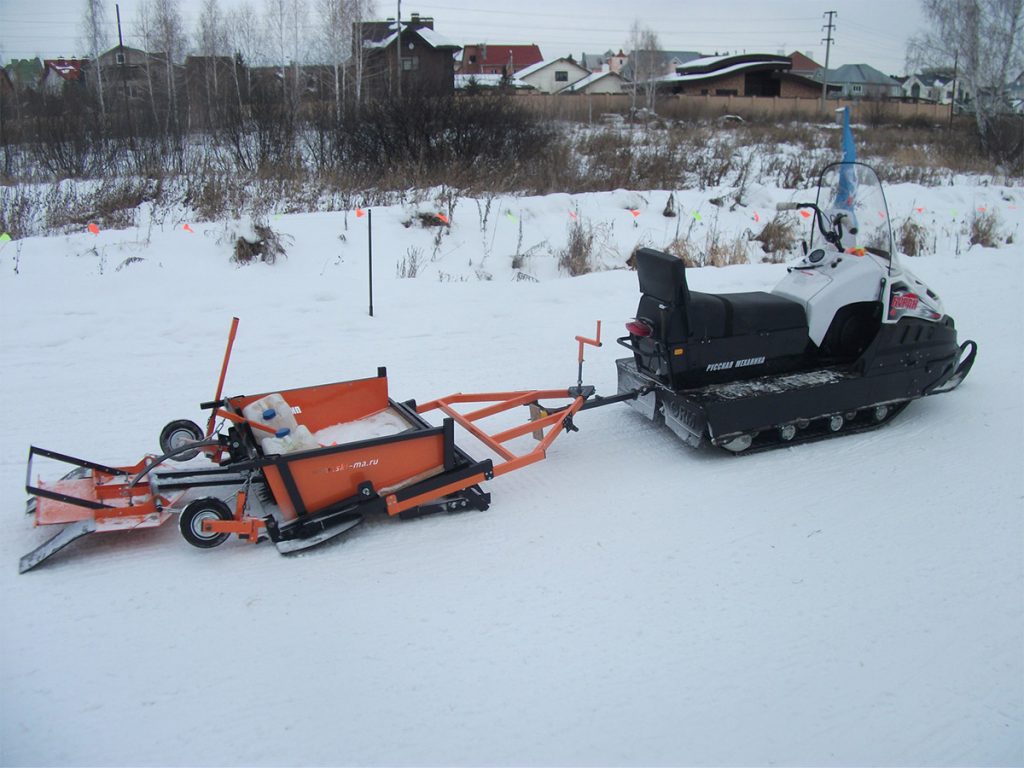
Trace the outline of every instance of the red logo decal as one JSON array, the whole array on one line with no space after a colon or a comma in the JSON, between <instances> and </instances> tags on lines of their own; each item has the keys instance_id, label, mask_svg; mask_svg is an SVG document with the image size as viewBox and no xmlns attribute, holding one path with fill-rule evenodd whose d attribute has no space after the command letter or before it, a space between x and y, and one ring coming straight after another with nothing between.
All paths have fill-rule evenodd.
<instances>
[{"instance_id":1,"label":"red logo decal","mask_svg":"<svg viewBox=\"0 0 1024 768\"><path fill-rule=\"evenodd\" d=\"M910 293L911 294L897 295L893 295L892 300L892 309L917 310L919 303L919 299L917 295Z\"/></svg>"}]
</instances>

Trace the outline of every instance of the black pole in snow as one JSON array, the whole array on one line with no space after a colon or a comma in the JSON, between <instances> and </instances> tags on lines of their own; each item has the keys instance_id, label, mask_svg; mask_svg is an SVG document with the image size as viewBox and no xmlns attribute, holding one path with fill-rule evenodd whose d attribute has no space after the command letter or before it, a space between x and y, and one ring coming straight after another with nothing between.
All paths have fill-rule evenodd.
<instances>
[{"instance_id":1,"label":"black pole in snow","mask_svg":"<svg viewBox=\"0 0 1024 768\"><path fill-rule=\"evenodd\" d=\"M373 290L372 245L372 209L367 209L368 227L368 245L369 287L369 316L373 318Z\"/></svg>"}]
</instances>

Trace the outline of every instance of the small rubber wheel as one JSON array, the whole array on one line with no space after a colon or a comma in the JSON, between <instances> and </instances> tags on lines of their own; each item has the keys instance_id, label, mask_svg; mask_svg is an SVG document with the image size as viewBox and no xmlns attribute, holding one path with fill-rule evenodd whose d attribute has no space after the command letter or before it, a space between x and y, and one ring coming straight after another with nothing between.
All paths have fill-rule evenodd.
<instances>
[{"instance_id":1,"label":"small rubber wheel","mask_svg":"<svg viewBox=\"0 0 1024 768\"><path fill-rule=\"evenodd\" d=\"M183 537L192 545L199 548L210 548L218 546L229 538L229 533L209 533L203 531L202 524L204 520L232 520L234 516L228 506L218 499L207 497L190 502L179 515L179 528Z\"/></svg>"},{"instance_id":2,"label":"small rubber wheel","mask_svg":"<svg viewBox=\"0 0 1024 768\"><path fill-rule=\"evenodd\" d=\"M190 443L201 441L205 437L205 433L199 425L189 420L177 420L167 424L160 433L159 442L161 450L166 455L182 448ZM200 451L196 450L179 453L172 457L176 460L187 461L196 457Z\"/></svg>"}]
</instances>

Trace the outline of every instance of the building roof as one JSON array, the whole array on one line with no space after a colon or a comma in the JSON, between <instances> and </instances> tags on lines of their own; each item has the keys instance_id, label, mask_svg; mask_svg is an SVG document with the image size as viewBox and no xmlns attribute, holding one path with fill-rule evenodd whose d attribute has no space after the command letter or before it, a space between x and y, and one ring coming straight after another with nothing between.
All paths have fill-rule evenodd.
<instances>
[{"instance_id":1,"label":"building roof","mask_svg":"<svg viewBox=\"0 0 1024 768\"><path fill-rule=\"evenodd\" d=\"M896 86L900 85L895 80L867 64L848 64L828 71L828 82L835 84L870 84L890 86ZM821 77L821 69L814 76L820 83Z\"/></svg>"},{"instance_id":2,"label":"building roof","mask_svg":"<svg viewBox=\"0 0 1024 768\"><path fill-rule=\"evenodd\" d=\"M398 24L393 20L382 22L367 22L363 24L363 48L368 49L383 49L391 45L399 35ZM401 32L406 33L411 32L416 34L429 46L436 49L447 49L456 50L461 47L442 35L436 32L430 27L422 25L419 21L401 23Z\"/></svg>"},{"instance_id":3,"label":"building roof","mask_svg":"<svg viewBox=\"0 0 1024 768\"><path fill-rule=\"evenodd\" d=\"M519 44L486 43L464 46L462 58L465 67L467 56L476 56L476 60L471 66L484 68L488 67L497 68L506 66L511 59L514 68L522 69L542 61L543 57L539 48L536 44L523 45Z\"/></svg>"},{"instance_id":4,"label":"building roof","mask_svg":"<svg viewBox=\"0 0 1024 768\"><path fill-rule=\"evenodd\" d=\"M608 70L609 71L595 72L557 92L560 93L572 93L586 90L589 86L607 77L615 77L623 83L627 81L618 73Z\"/></svg>"},{"instance_id":5,"label":"building roof","mask_svg":"<svg viewBox=\"0 0 1024 768\"><path fill-rule=\"evenodd\" d=\"M791 61L788 57L769 54L738 54L740 55L704 57L693 60L677 68L676 73L655 78L660 82L673 83L700 81L754 69L788 70Z\"/></svg>"},{"instance_id":6,"label":"building roof","mask_svg":"<svg viewBox=\"0 0 1024 768\"><path fill-rule=\"evenodd\" d=\"M516 73L516 77L521 79L527 77L548 67L560 63L570 64L584 72L590 72L584 67L570 59L562 57L560 58L552 59L541 61L535 64L525 68Z\"/></svg>"},{"instance_id":7,"label":"building roof","mask_svg":"<svg viewBox=\"0 0 1024 768\"><path fill-rule=\"evenodd\" d=\"M62 58L58 59L48 59L43 61L45 70L51 70L58 76L65 80L72 81L76 81L81 79L83 65L87 62L83 59L69 59Z\"/></svg>"},{"instance_id":8,"label":"building roof","mask_svg":"<svg viewBox=\"0 0 1024 768\"><path fill-rule=\"evenodd\" d=\"M674 59L681 64L686 64L702 57L701 53L694 51L667 51L660 51L664 55L666 63L671 61Z\"/></svg>"}]
</instances>

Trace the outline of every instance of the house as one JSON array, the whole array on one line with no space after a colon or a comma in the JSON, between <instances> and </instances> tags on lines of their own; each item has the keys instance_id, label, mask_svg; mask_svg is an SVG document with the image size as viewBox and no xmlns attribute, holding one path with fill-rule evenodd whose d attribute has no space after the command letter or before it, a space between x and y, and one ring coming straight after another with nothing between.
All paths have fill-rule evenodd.
<instances>
[{"instance_id":1,"label":"house","mask_svg":"<svg viewBox=\"0 0 1024 768\"><path fill-rule=\"evenodd\" d=\"M414 13L409 21L397 22L393 19L353 24L353 47L362 45L362 86L364 92L369 98L402 94L441 94L454 92L454 54L462 48L434 30L434 19Z\"/></svg>"},{"instance_id":2,"label":"house","mask_svg":"<svg viewBox=\"0 0 1024 768\"><path fill-rule=\"evenodd\" d=\"M674 73L658 78L659 88L675 94L729 96L752 96L767 97L808 95L801 90L809 90L812 98L816 90L820 94L820 85L808 80L806 87L801 87L800 81L805 79L789 74L791 62L789 57L767 54L740 54L697 58L677 67Z\"/></svg>"},{"instance_id":3,"label":"house","mask_svg":"<svg viewBox=\"0 0 1024 768\"><path fill-rule=\"evenodd\" d=\"M543 60L539 47L534 44L527 45L478 43L474 45L467 45L463 47L456 71L456 75L513 75L526 68Z\"/></svg>"},{"instance_id":4,"label":"house","mask_svg":"<svg viewBox=\"0 0 1024 768\"><path fill-rule=\"evenodd\" d=\"M542 93L556 93L588 77L592 74L589 70L577 63L571 57L554 59L540 62L524 69L517 74L516 79Z\"/></svg>"},{"instance_id":5,"label":"house","mask_svg":"<svg viewBox=\"0 0 1024 768\"><path fill-rule=\"evenodd\" d=\"M842 98L855 100L864 99L876 100L898 98L902 93L900 85L897 81L867 64L850 64L828 71L829 96L833 93L831 86L838 86L837 95ZM821 83L825 71L823 68L815 72L814 79Z\"/></svg>"},{"instance_id":6,"label":"house","mask_svg":"<svg viewBox=\"0 0 1024 768\"><path fill-rule=\"evenodd\" d=\"M815 72L824 68L808 55L794 50L789 56L791 63L790 72L795 75L813 79Z\"/></svg>"},{"instance_id":7,"label":"house","mask_svg":"<svg viewBox=\"0 0 1024 768\"><path fill-rule=\"evenodd\" d=\"M5 69L15 90L36 90L44 74L44 68L41 60L37 57L33 59L12 59Z\"/></svg>"},{"instance_id":8,"label":"house","mask_svg":"<svg viewBox=\"0 0 1024 768\"><path fill-rule=\"evenodd\" d=\"M622 94L629 83L620 74L610 70L592 73L580 80L559 91L560 94L571 94L575 93L590 94Z\"/></svg>"},{"instance_id":9,"label":"house","mask_svg":"<svg viewBox=\"0 0 1024 768\"><path fill-rule=\"evenodd\" d=\"M608 70L621 74L623 68L628 61L628 57L620 48L617 54L612 49L608 49L604 54L589 54L585 52L581 54L579 61L580 65L588 69L592 72L602 72Z\"/></svg>"},{"instance_id":10,"label":"house","mask_svg":"<svg viewBox=\"0 0 1024 768\"><path fill-rule=\"evenodd\" d=\"M901 84L901 95L905 98L916 102L920 101L933 103L948 104L952 102L954 83L952 74L922 73L909 76Z\"/></svg>"},{"instance_id":11,"label":"house","mask_svg":"<svg viewBox=\"0 0 1024 768\"><path fill-rule=\"evenodd\" d=\"M61 95L68 84L84 83L83 67L87 64L87 60L81 59L71 59L61 58L44 60L44 73L40 82L40 90L49 95Z\"/></svg>"},{"instance_id":12,"label":"house","mask_svg":"<svg viewBox=\"0 0 1024 768\"><path fill-rule=\"evenodd\" d=\"M166 54L152 54L145 51L127 46L115 46L100 55L95 63L89 62L88 67L98 66L102 68L104 93L108 104L119 105L125 101L134 102L150 98L150 90L163 94L167 91ZM94 84L95 79L90 75L90 84Z\"/></svg>"}]
</instances>

